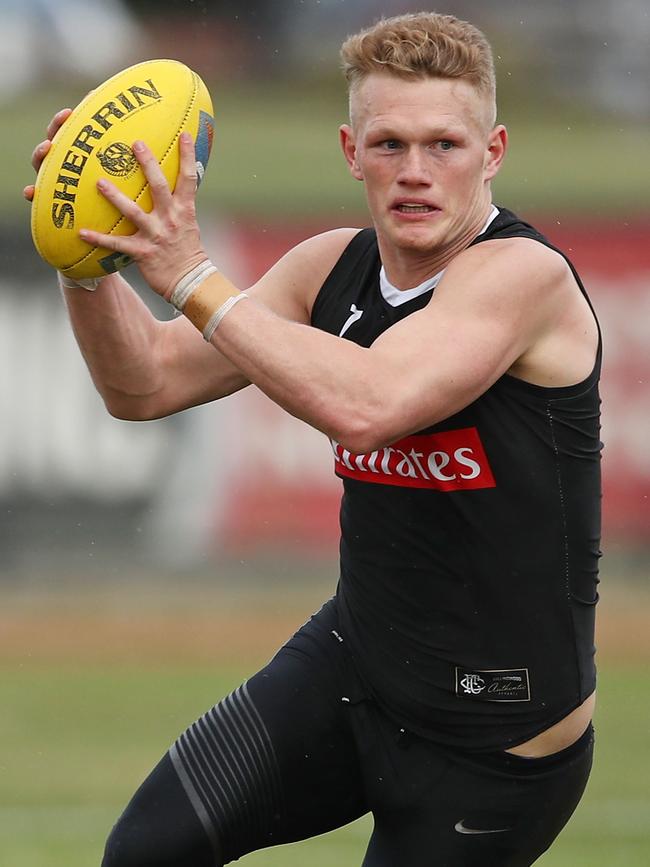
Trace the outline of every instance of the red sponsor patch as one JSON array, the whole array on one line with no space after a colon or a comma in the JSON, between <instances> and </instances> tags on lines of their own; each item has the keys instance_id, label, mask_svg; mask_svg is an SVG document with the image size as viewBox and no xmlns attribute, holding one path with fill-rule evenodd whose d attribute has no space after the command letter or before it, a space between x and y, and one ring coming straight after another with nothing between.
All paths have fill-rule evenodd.
<instances>
[{"instance_id":1,"label":"red sponsor patch","mask_svg":"<svg viewBox=\"0 0 650 867\"><path fill-rule=\"evenodd\" d=\"M335 470L337 475L366 482L416 488L426 488L443 491L471 490L497 487L484 449L476 427L431 434L412 435L371 453L358 455L350 452L333 440L332 445L335 458Z\"/></svg>"}]
</instances>

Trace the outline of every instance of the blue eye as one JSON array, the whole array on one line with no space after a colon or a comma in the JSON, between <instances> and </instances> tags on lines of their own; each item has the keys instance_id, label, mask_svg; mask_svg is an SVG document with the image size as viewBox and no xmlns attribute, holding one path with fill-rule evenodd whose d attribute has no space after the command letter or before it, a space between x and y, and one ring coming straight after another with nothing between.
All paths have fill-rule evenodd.
<instances>
[{"instance_id":1,"label":"blue eye","mask_svg":"<svg viewBox=\"0 0 650 867\"><path fill-rule=\"evenodd\" d=\"M438 143L439 145L441 150L446 151L448 151L454 148L454 143L448 140L442 140Z\"/></svg>"}]
</instances>

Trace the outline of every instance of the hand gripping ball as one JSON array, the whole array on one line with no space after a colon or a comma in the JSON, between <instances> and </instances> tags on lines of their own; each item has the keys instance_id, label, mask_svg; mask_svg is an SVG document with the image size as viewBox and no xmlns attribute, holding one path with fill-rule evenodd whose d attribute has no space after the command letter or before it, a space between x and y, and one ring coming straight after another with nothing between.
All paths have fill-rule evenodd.
<instances>
[{"instance_id":1,"label":"hand gripping ball","mask_svg":"<svg viewBox=\"0 0 650 867\"><path fill-rule=\"evenodd\" d=\"M125 267L131 260L123 254L92 246L79 238L78 229L87 228L106 234L131 235L137 230L95 187L101 177L109 179L146 212L151 211L153 204L146 179L132 151L133 141L144 140L156 157L171 188L175 186L180 164L178 138L184 130L194 137L199 182L205 173L214 134L213 106L206 86L197 74L179 61L160 59L136 64L115 75L87 95L58 131L38 173L33 200L31 226L34 243L43 259L73 280L101 277Z\"/></svg>"}]
</instances>

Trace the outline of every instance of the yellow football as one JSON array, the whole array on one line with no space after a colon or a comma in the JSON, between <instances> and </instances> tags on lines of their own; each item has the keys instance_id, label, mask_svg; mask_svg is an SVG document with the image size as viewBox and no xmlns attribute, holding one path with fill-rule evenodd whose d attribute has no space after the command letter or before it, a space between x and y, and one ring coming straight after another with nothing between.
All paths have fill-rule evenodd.
<instances>
[{"instance_id":1,"label":"yellow football","mask_svg":"<svg viewBox=\"0 0 650 867\"><path fill-rule=\"evenodd\" d=\"M100 277L125 267L132 260L122 254L92 246L79 238L78 229L87 228L106 234L131 235L136 228L98 192L96 184L100 178L108 178L149 213L153 206L147 181L132 151L133 141L144 140L156 157L172 189L175 185L179 169L179 135L186 130L194 136L199 182L207 165L214 133L213 107L207 87L196 73L178 61L161 59L139 63L116 74L87 95L57 132L37 176L31 219L32 236L37 250L44 260L72 279Z\"/></svg>"}]
</instances>

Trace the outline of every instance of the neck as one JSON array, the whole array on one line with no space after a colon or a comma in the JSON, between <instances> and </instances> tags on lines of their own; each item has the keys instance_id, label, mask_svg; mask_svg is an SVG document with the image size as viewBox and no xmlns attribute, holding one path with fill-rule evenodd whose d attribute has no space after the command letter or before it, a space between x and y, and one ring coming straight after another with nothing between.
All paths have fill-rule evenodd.
<instances>
[{"instance_id":1,"label":"neck","mask_svg":"<svg viewBox=\"0 0 650 867\"><path fill-rule=\"evenodd\" d=\"M468 247L481 231L491 212L493 203L489 202L478 211L474 218L466 223L447 243L424 250L405 247L398 247L384 237L378 229L377 237L380 256L387 278L392 285L400 289L414 288L445 269L456 256Z\"/></svg>"}]
</instances>

